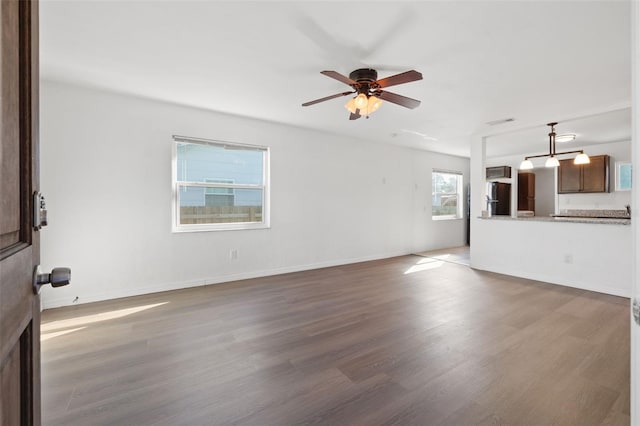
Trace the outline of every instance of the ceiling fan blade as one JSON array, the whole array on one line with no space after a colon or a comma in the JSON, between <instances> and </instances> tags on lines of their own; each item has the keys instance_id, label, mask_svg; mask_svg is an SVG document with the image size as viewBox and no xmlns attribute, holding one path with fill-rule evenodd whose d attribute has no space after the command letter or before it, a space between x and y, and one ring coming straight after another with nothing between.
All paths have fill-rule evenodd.
<instances>
[{"instance_id":1,"label":"ceiling fan blade","mask_svg":"<svg viewBox=\"0 0 640 426\"><path fill-rule=\"evenodd\" d=\"M417 107L421 104L421 101L417 100L401 95L385 91L378 91L380 92L375 94L381 99L389 102L394 103L407 108L413 109Z\"/></svg>"},{"instance_id":2,"label":"ceiling fan blade","mask_svg":"<svg viewBox=\"0 0 640 426\"><path fill-rule=\"evenodd\" d=\"M321 71L321 75L322 74L335 79L344 83L348 85L352 85L357 84L357 82L335 71Z\"/></svg>"},{"instance_id":3,"label":"ceiling fan blade","mask_svg":"<svg viewBox=\"0 0 640 426\"><path fill-rule=\"evenodd\" d=\"M371 64L371 59L377 57L377 53L386 48L390 48L389 44L398 40L400 33L410 28L416 21L416 16L410 8L393 7L398 10L394 19L389 14L382 22L376 22L377 30L369 35L367 45L362 45L352 40L351 41L338 38L328 31L315 19L304 15L297 18L296 26L300 33L305 36L319 49L319 53L329 62L341 64L351 64L356 68L372 68L378 70L386 70L392 72L406 71L407 67L377 65ZM359 10L361 6L354 6Z\"/></svg>"},{"instance_id":4,"label":"ceiling fan blade","mask_svg":"<svg viewBox=\"0 0 640 426\"><path fill-rule=\"evenodd\" d=\"M329 61L340 64L354 64L354 59L369 56L370 52L365 51L355 43L343 40L339 40L330 32L326 30L314 19L309 16L302 16L297 19L296 26L300 32L310 40L320 51L319 53L324 57L325 61ZM360 66L365 68L365 64L357 62Z\"/></svg>"},{"instance_id":5,"label":"ceiling fan blade","mask_svg":"<svg viewBox=\"0 0 640 426\"><path fill-rule=\"evenodd\" d=\"M303 103L302 106L308 106L312 105L329 100L340 97L349 95L355 93L354 91L347 91L345 92L329 96L311 101Z\"/></svg>"},{"instance_id":6,"label":"ceiling fan blade","mask_svg":"<svg viewBox=\"0 0 640 426\"><path fill-rule=\"evenodd\" d=\"M384 78L377 81L378 85L382 88L389 87L395 85L402 84L414 81L421 80L423 77L421 73L414 70L410 70L410 71Z\"/></svg>"},{"instance_id":7,"label":"ceiling fan blade","mask_svg":"<svg viewBox=\"0 0 640 426\"><path fill-rule=\"evenodd\" d=\"M362 116L359 114L359 110L356 110L356 113L350 113L349 120L355 120L360 118Z\"/></svg>"}]
</instances>

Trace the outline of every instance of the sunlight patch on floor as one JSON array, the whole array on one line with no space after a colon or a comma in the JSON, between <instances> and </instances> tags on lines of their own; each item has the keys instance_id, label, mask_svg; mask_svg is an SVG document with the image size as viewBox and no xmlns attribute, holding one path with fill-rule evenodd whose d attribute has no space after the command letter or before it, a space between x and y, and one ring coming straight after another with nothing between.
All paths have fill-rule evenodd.
<instances>
[{"instance_id":1,"label":"sunlight patch on floor","mask_svg":"<svg viewBox=\"0 0 640 426\"><path fill-rule=\"evenodd\" d=\"M64 320L54 321L40 325L43 333L72 327L85 326L89 324L120 318L160 306L167 304L168 302L163 302L161 303L151 304L130 308L111 311L98 314L77 317Z\"/></svg>"},{"instance_id":2,"label":"sunlight patch on floor","mask_svg":"<svg viewBox=\"0 0 640 426\"><path fill-rule=\"evenodd\" d=\"M448 254L442 254L444 255L434 256L434 258L425 258L420 260L414 265L404 272L405 275L413 273L418 272L435 269L440 267L444 264L446 260L450 255Z\"/></svg>"},{"instance_id":3,"label":"sunlight patch on floor","mask_svg":"<svg viewBox=\"0 0 640 426\"><path fill-rule=\"evenodd\" d=\"M431 256L431 258L440 260L445 261L447 261L451 256L451 254L439 254L441 255L437 255Z\"/></svg>"},{"instance_id":4,"label":"sunlight patch on floor","mask_svg":"<svg viewBox=\"0 0 640 426\"><path fill-rule=\"evenodd\" d=\"M88 327L78 327L80 328L67 329L69 330L56 331L48 333L42 333L41 336L40 341L43 342L53 338L72 333L86 328Z\"/></svg>"}]
</instances>

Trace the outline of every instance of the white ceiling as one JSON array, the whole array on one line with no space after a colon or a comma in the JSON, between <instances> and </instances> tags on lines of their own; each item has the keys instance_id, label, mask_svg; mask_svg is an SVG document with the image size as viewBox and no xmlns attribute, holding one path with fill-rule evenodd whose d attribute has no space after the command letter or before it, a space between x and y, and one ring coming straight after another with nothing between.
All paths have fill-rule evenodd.
<instances>
[{"instance_id":1,"label":"white ceiling","mask_svg":"<svg viewBox=\"0 0 640 426\"><path fill-rule=\"evenodd\" d=\"M627 141L631 141L631 108L623 108L617 110L566 120L555 126L556 135L569 134L575 135L575 140L566 142L556 142L556 151L561 152L584 149L589 154L589 146L594 145ZM486 157L498 157L516 155L532 155L549 153L549 136L550 128L546 123L528 128L492 136L487 138L486 151Z\"/></svg>"},{"instance_id":2,"label":"white ceiling","mask_svg":"<svg viewBox=\"0 0 640 426\"><path fill-rule=\"evenodd\" d=\"M630 104L630 1L451 1L377 2L117 1L45 1L41 2L41 76L46 79L72 82L212 110L457 155L469 156L469 135L478 132L500 132L540 125L541 138L522 150L545 151L546 122L567 119ZM349 121L344 105L346 97L303 108L300 103L348 90L348 86L320 74L321 70L334 70L346 75L353 69L370 66L378 69L380 78L411 69L421 71L425 79L388 89L422 101L422 105L413 111L387 102L367 120ZM513 117L515 122L488 128L486 122ZM600 122L614 133L620 122Z\"/></svg>"}]
</instances>

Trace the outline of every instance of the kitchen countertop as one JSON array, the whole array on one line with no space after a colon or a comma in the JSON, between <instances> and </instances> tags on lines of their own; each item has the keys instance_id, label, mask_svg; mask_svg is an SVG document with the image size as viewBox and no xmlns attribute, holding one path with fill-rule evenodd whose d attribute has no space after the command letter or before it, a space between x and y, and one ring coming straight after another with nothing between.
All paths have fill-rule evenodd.
<instances>
[{"instance_id":1,"label":"kitchen countertop","mask_svg":"<svg viewBox=\"0 0 640 426\"><path fill-rule=\"evenodd\" d=\"M515 217L499 215L498 216L484 217L478 217L479 219L490 220L502 220L525 221L552 222L562 222L581 223L596 224L619 225L631 225L631 218L617 218L613 217L609 218L598 218L574 216L543 216L521 217Z\"/></svg>"}]
</instances>

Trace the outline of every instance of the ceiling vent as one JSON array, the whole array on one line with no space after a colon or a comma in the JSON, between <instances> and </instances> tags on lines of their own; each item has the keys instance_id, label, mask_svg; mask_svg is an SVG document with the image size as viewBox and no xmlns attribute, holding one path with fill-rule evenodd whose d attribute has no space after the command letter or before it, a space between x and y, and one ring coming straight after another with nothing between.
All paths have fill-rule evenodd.
<instances>
[{"instance_id":1,"label":"ceiling vent","mask_svg":"<svg viewBox=\"0 0 640 426\"><path fill-rule=\"evenodd\" d=\"M503 119L491 121L486 123L487 125L494 126L504 124L506 123L515 121L515 118L505 118L507 119Z\"/></svg>"}]
</instances>

